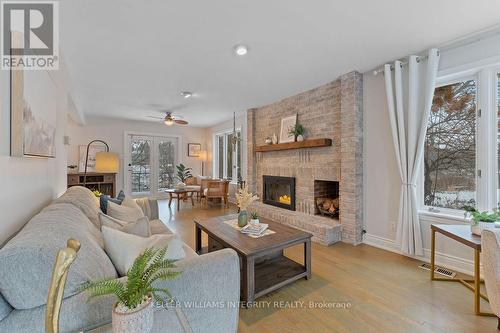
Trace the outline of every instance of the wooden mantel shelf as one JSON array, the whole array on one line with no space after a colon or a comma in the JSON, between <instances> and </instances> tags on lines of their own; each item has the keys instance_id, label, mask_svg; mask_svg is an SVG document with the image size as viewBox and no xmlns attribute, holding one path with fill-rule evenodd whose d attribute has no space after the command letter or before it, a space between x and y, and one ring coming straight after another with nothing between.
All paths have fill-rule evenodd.
<instances>
[{"instance_id":1,"label":"wooden mantel shelf","mask_svg":"<svg viewBox=\"0 0 500 333\"><path fill-rule=\"evenodd\" d=\"M256 152L266 152L286 150L297 149L308 148L323 147L332 146L332 140L325 138L320 138L316 139L305 140L300 142L296 142L282 143L266 145L258 146L255 149Z\"/></svg>"}]
</instances>

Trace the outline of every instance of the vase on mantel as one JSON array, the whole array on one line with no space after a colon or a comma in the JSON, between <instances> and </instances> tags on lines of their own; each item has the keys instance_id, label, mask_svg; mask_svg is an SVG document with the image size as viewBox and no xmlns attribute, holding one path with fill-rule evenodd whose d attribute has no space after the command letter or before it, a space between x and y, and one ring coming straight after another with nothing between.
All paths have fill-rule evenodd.
<instances>
[{"instance_id":1,"label":"vase on mantel","mask_svg":"<svg viewBox=\"0 0 500 333\"><path fill-rule=\"evenodd\" d=\"M304 140L304 139L303 135L298 135L296 141L299 142L305 141Z\"/></svg>"},{"instance_id":2,"label":"vase on mantel","mask_svg":"<svg viewBox=\"0 0 500 333\"><path fill-rule=\"evenodd\" d=\"M240 228L245 226L247 223L248 215L246 210L241 210L239 214L238 215L238 225Z\"/></svg>"}]
</instances>

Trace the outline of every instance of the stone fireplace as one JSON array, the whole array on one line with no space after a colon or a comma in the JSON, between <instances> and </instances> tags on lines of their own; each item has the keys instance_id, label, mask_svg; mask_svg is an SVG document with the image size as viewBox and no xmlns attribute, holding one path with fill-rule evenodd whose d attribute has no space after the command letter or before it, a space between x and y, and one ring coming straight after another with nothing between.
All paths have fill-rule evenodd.
<instances>
[{"instance_id":1,"label":"stone fireplace","mask_svg":"<svg viewBox=\"0 0 500 333\"><path fill-rule=\"evenodd\" d=\"M263 184L262 199L263 203L290 210L295 211L295 177L287 177L275 176L263 175Z\"/></svg>"},{"instance_id":2,"label":"stone fireplace","mask_svg":"<svg viewBox=\"0 0 500 333\"><path fill-rule=\"evenodd\" d=\"M356 244L361 243L363 226L362 183L362 127L362 75L356 71L344 75L335 81L266 106L247 110L248 164L247 182L251 191L259 195L260 201L253 203L249 209L275 221L312 233L314 241L327 245L340 241ZM265 138L275 134L279 137L281 119L296 114L299 121L306 129L305 140L320 139L331 139L331 145L311 147L307 145L284 150L256 149L265 145ZM294 180L293 205L292 199L291 187L283 188L281 182L270 186L268 180ZM287 204L289 195L291 205Z\"/></svg>"}]
</instances>

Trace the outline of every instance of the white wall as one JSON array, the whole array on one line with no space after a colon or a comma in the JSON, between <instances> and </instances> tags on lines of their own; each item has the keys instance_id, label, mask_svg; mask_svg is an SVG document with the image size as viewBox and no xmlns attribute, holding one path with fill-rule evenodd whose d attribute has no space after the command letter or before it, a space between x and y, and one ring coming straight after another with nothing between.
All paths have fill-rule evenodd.
<instances>
[{"instance_id":1,"label":"white wall","mask_svg":"<svg viewBox=\"0 0 500 333\"><path fill-rule=\"evenodd\" d=\"M33 216L37 213L54 198L63 193L66 187L66 160L67 150L62 141L66 131L67 117L67 101L69 85L69 78L63 62L59 71L50 71L49 73L58 90L57 104L56 159L34 158L15 158L10 156L10 72L4 70L0 70L0 183L2 187L0 194L0 210L2 217L0 221L0 245L8 239L17 231Z\"/></svg>"},{"instance_id":2,"label":"white wall","mask_svg":"<svg viewBox=\"0 0 500 333\"><path fill-rule=\"evenodd\" d=\"M187 149L188 143L201 143L202 149L206 149L206 129L202 128L195 128L175 125L170 127L165 126L162 122L145 122L117 119L97 117L86 117L86 123L83 127L71 120L68 123L68 134L70 138L70 144L68 154L68 165L73 164L78 166L79 151L79 145L87 145L91 140L99 139L108 143L111 151L117 153L120 158L120 171L117 175L117 189L118 191L124 188L124 163L123 159L124 155L124 132L135 132L145 134L166 135L177 135L182 137L182 158L180 162L185 164L189 167L193 168L193 175L201 174L201 162L197 157L187 157Z\"/></svg>"},{"instance_id":3,"label":"white wall","mask_svg":"<svg viewBox=\"0 0 500 333\"><path fill-rule=\"evenodd\" d=\"M365 243L386 248L390 250L397 251L395 243L395 226L398 214L400 183L391 135L385 92L384 79L382 74L375 76L370 72L366 72L364 76L364 154L365 158L364 169L365 209ZM494 62L500 62L500 36L493 36L470 45L442 51L438 76L445 75L458 69L463 69L480 64L490 64ZM472 272L472 251L468 248L455 242L438 235L437 240L438 261L448 267L467 272ZM421 217L421 225L426 259L430 258L430 223L449 223L456 224L461 222L456 220L444 219L432 217Z\"/></svg>"}]
</instances>

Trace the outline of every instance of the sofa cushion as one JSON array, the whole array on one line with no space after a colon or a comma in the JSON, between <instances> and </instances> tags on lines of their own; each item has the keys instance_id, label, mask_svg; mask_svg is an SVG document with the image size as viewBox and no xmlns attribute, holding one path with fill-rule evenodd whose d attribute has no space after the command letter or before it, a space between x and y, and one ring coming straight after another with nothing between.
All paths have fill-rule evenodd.
<instances>
[{"instance_id":1,"label":"sofa cushion","mask_svg":"<svg viewBox=\"0 0 500 333\"><path fill-rule=\"evenodd\" d=\"M184 259L186 255L183 248L183 244L177 236L172 234L159 234L146 238L130 234L111 228L103 226L102 231L104 239L105 249L109 257L113 263L120 276L125 276L135 260L146 248L167 248L165 259L175 260Z\"/></svg>"},{"instance_id":2,"label":"sofa cushion","mask_svg":"<svg viewBox=\"0 0 500 333\"><path fill-rule=\"evenodd\" d=\"M122 203L122 205L119 205L112 202L108 202L107 212L109 216L123 221L130 222L134 222L145 215L142 210L132 199L128 199L134 204L127 202L127 198L125 198Z\"/></svg>"},{"instance_id":3,"label":"sofa cushion","mask_svg":"<svg viewBox=\"0 0 500 333\"><path fill-rule=\"evenodd\" d=\"M101 224L101 229L103 225L104 226L122 231L123 232L143 237L147 237L151 236L149 220L146 216L140 217L137 221L133 222L128 222L119 220L107 215L103 213L99 213L99 216Z\"/></svg>"},{"instance_id":4,"label":"sofa cushion","mask_svg":"<svg viewBox=\"0 0 500 333\"><path fill-rule=\"evenodd\" d=\"M174 233L159 219L156 219L154 220L150 220L150 226L151 234L170 234Z\"/></svg>"},{"instance_id":5,"label":"sofa cushion","mask_svg":"<svg viewBox=\"0 0 500 333\"><path fill-rule=\"evenodd\" d=\"M156 199L144 198L138 198L134 200L137 205L141 208L145 216L146 216L151 220L157 219L159 218L159 214L158 203Z\"/></svg>"},{"instance_id":6,"label":"sofa cushion","mask_svg":"<svg viewBox=\"0 0 500 333\"><path fill-rule=\"evenodd\" d=\"M56 256L59 250L66 247L66 243L69 238L77 239L81 243L81 247L76 258L69 271L65 289L64 297L68 297L77 293L81 284L91 280L117 277L114 267L99 243L102 236L81 210L72 204L60 203L49 205L27 223L22 230L0 250L0 292L9 303L16 309L27 309L46 304L48 289Z\"/></svg>"},{"instance_id":7,"label":"sofa cushion","mask_svg":"<svg viewBox=\"0 0 500 333\"><path fill-rule=\"evenodd\" d=\"M104 194L99 197L100 208L103 213L107 214L107 207L108 201L110 201L120 205L124 199L125 197L123 190L121 190L116 198L112 198L112 197L108 195L104 195Z\"/></svg>"},{"instance_id":8,"label":"sofa cushion","mask_svg":"<svg viewBox=\"0 0 500 333\"><path fill-rule=\"evenodd\" d=\"M1 294L0 295L0 321L9 315L9 314L13 309L11 305L5 300Z\"/></svg>"},{"instance_id":9,"label":"sofa cushion","mask_svg":"<svg viewBox=\"0 0 500 333\"><path fill-rule=\"evenodd\" d=\"M63 195L56 199L55 199L53 203L68 203L73 205L79 208L96 227L96 228L100 229L98 214L100 210L99 207L99 199L88 189L84 187L80 186L73 186L68 189Z\"/></svg>"}]
</instances>

